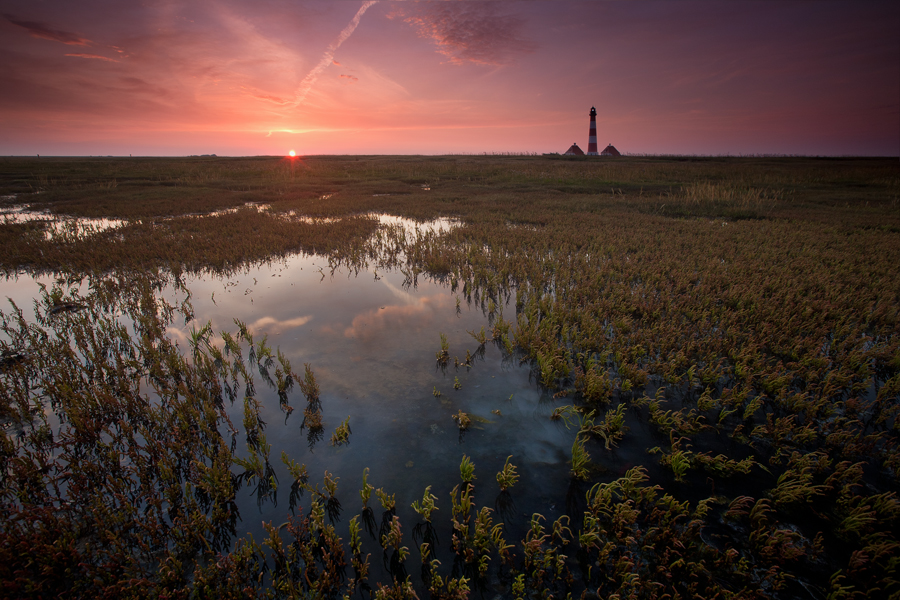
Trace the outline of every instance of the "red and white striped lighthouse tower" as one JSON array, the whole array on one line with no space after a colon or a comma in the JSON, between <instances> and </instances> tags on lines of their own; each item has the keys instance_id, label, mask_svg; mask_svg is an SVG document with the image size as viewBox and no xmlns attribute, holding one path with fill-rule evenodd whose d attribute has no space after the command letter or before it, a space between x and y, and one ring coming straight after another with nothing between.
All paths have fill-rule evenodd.
<instances>
[{"instance_id":1,"label":"red and white striped lighthouse tower","mask_svg":"<svg viewBox=\"0 0 900 600\"><path fill-rule=\"evenodd\" d=\"M590 113L590 124L588 148L587 155L598 155L596 128L596 109L592 106Z\"/></svg>"}]
</instances>

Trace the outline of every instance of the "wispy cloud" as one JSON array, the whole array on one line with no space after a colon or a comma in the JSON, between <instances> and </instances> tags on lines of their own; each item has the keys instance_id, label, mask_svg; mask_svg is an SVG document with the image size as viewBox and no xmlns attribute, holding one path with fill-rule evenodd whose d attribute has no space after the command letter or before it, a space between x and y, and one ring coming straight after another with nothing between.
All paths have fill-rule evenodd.
<instances>
[{"instance_id":1,"label":"wispy cloud","mask_svg":"<svg viewBox=\"0 0 900 600\"><path fill-rule=\"evenodd\" d=\"M352 34L359 24L360 20L369 7L377 3L377 0L366 0L362 5L348 25L344 28L338 36L328 47L318 63L307 75L301 82L296 95L294 106L297 106L303 102L322 71L330 65L335 63L334 58L334 54L337 50Z\"/></svg>"},{"instance_id":2,"label":"wispy cloud","mask_svg":"<svg viewBox=\"0 0 900 600\"><path fill-rule=\"evenodd\" d=\"M32 21L21 20L9 14L4 14L4 17L11 23L27 30L32 37L60 42L67 45L84 46L91 45L91 41L75 33L54 29L43 23Z\"/></svg>"},{"instance_id":3,"label":"wispy cloud","mask_svg":"<svg viewBox=\"0 0 900 600\"><path fill-rule=\"evenodd\" d=\"M340 74L340 78L349 80L351 83L354 82L358 81L358 77L357 77L350 75Z\"/></svg>"},{"instance_id":4,"label":"wispy cloud","mask_svg":"<svg viewBox=\"0 0 900 600\"><path fill-rule=\"evenodd\" d=\"M516 55L532 52L537 46L525 37L523 30L524 20L509 14L501 14L495 2L436 2L402 5L391 17L399 17L416 28L421 37L432 40L437 47L437 51L447 57L452 64L470 63L492 66L500 66L510 63Z\"/></svg>"},{"instance_id":5,"label":"wispy cloud","mask_svg":"<svg viewBox=\"0 0 900 600\"><path fill-rule=\"evenodd\" d=\"M261 317L247 326L252 332L278 331L282 331L287 329L291 329L303 326L311 320L312 316L308 315L285 320L279 320L270 316Z\"/></svg>"},{"instance_id":6,"label":"wispy cloud","mask_svg":"<svg viewBox=\"0 0 900 600\"><path fill-rule=\"evenodd\" d=\"M99 55L82 53L66 53L65 56L99 60L111 62L119 62L118 60L103 56Z\"/></svg>"},{"instance_id":7,"label":"wispy cloud","mask_svg":"<svg viewBox=\"0 0 900 600\"><path fill-rule=\"evenodd\" d=\"M290 101L275 95L266 93L247 86L240 86L240 88L248 93L251 97L281 106L289 105Z\"/></svg>"}]
</instances>

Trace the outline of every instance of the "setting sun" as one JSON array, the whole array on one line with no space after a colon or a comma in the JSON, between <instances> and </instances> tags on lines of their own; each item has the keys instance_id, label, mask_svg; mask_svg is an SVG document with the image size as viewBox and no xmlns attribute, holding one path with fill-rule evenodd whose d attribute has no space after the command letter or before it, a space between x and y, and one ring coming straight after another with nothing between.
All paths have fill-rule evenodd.
<instances>
[{"instance_id":1,"label":"setting sun","mask_svg":"<svg viewBox=\"0 0 900 600\"><path fill-rule=\"evenodd\" d=\"M289 152L289 156L294 157L296 156L296 152L294 150L290 150Z\"/></svg>"}]
</instances>

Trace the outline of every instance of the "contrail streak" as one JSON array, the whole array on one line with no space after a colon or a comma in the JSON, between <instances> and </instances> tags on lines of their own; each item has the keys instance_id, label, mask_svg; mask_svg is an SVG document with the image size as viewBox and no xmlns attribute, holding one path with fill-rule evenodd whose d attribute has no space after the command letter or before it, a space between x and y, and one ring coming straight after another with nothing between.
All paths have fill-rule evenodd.
<instances>
[{"instance_id":1,"label":"contrail streak","mask_svg":"<svg viewBox=\"0 0 900 600\"><path fill-rule=\"evenodd\" d=\"M319 74L333 62L334 54L344 41L349 38L359 24L361 18L368 8L376 3L378 0L366 0L362 5L348 25L344 28L336 39L328 46L319 62L307 75L301 82L297 92L292 106L295 107L303 102L317 79Z\"/></svg>"}]
</instances>

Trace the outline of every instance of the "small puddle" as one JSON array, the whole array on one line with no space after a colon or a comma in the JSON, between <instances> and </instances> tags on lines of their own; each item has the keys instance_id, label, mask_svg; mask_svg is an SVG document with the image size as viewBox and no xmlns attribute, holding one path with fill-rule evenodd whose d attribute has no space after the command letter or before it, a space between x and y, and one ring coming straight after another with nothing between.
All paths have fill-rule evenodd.
<instances>
[{"instance_id":1,"label":"small puddle","mask_svg":"<svg viewBox=\"0 0 900 600\"><path fill-rule=\"evenodd\" d=\"M184 216L201 218L212 217L216 217L224 215L237 213L238 211L249 208L251 209L255 209L259 212L267 212L271 207L271 205L264 203L246 203L240 206L208 212L209 213L190 213L182 215L178 215L178 217Z\"/></svg>"},{"instance_id":2,"label":"small puddle","mask_svg":"<svg viewBox=\"0 0 900 600\"><path fill-rule=\"evenodd\" d=\"M0 208L0 222L11 224L16 224L32 222L40 222L45 226L44 235L47 240L66 238L84 239L101 232L122 227L128 222L120 219L98 218L84 218L55 215L45 212L31 210L28 205L15 205L15 206Z\"/></svg>"},{"instance_id":3,"label":"small puddle","mask_svg":"<svg viewBox=\"0 0 900 600\"><path fill-rule=\"evenodd\" d=\"M446 233L462 224L461 220L444 217L428 221L419 222L411 219L384 214L376 213L370 213L370 216L377 218L382 225L402 228L406 233L414 235L418 232L428 232L436 234Z\"/></svg>"}]
</instances>

